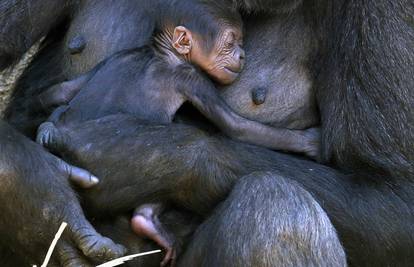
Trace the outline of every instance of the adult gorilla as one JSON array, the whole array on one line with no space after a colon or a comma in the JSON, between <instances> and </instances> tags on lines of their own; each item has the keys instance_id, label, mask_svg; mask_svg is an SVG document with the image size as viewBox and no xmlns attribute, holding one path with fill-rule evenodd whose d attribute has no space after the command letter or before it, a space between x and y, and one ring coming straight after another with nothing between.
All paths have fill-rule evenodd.
<instances>
[{"instance_id":1,"label":"adult gorilla","mask_svg":"<svg viewBox=\"0 0 414 267\"><path fill-rule=\"evenodd\" d=\"M273 12L276 17L287 12L303 17L312 30L312 37L317 48L310 56L310 67L313 72L323 130L324 158L353 175L343 176L325 167L273 153L268 158L278 158L273 180L269 173L256 173L256 177L245 177L238 183L230 196L201 227L183 258L183 263L212 265L237 266L268 266L304 263L331 266L333 262L322 251L323 247L312 247L313 241L328 234L316 231L322 222L329 231L329 221L320 206L325 210L338 232L344 245L351 265L408 265L414 261L411 249L414 245L413 152L412 142L414 133L413 94L414 34L413 23L414 4L410 1L360 1L354 0L322 1L247 1L236 1L245 10ZM20 88L40 88L84 72L115 51L140 45L147 39L145 21L140 21L140 1L55 1L6 1L0 5L0 61L4 67L17 59L31 44L54 28L59 30L49 34L38 58L31 66L20 84ZM73 236L64 239L59 260L64 262L77 245L86 256L93 258L101 251L94 249L82 238L92 232L92 239L102 240L85 221L77 218L80 211L74 195L66 181L67 174L55 167L57 159L46 153L3 123L1 127L1 195L2 201L0 227L3 242L10 245L16 253L25 254L37 260L39 248L46 246L62 218L70 222L82 222L81 227L74 227L71 232ZM38 122L33 116L31 107L15 104L9 114L10 121L18 128L32 132ZM277 192L290 192L299 195L294 207L311 207L298 213L280 212L284 209L291 210L290 198L267 190L275 187ZM202 151L219 155L227 145L225 140L218 149L210 142L205 142L202 137L197 137ZM167 139L166 134L180 136L181 128L172 127L169 131L151 131L152 138ZM283 225L298 225L300 215L309 218L308 227L296 227L297 233L283 231ZM308 260L303 252L310 247L321 254L317 263ZM19 90L15 99L28 97L37 92ZM185 140L189 137L185 135L174 141L177 145L190 146ZM296 237L303 235L312 237L304 246ZM71 21L68 31L63 31L65 24L65 18ZM39 244L26 244L27 240L38 240ZM194 156L188 152L181 161ZM256 218L261 218L261 225L254 224ZM34 176L41 172L44 180ZM73 205L67 205L67 199L72 199ZM62 214L61 207L67 207ZM239 159L236 153L233 160Z\"/></svg>"}]
</instances>

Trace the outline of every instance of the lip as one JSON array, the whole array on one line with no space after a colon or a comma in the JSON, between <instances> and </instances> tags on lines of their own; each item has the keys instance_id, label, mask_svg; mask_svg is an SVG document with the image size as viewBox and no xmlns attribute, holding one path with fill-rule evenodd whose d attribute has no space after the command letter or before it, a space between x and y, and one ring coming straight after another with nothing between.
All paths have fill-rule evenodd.
<instances>
[{"instance_id":1,"label":"lip","mask_svg":"<svg viewBox=\"0 0 414 267\"><path fill-rule=\"evenodd\" d=\"M238 74L242 73L241 72L241 69L233 69L228 67L224 67L225 70L231 73Z\"/></svg>"},{"instance_id":2,"label":"lip","mask_svg":"<svg viewBox=\"0 0 414 267\"><path fill-rule=\"evenodd\" d=\"M226 67L223 67L224 72L226 73L225 77L221 77L223 78L219 79L219 83L223 85L228 85L234 82L236 78L240 75L241 70L237 69L237 70Z\"/></svg>"}]
</instances>

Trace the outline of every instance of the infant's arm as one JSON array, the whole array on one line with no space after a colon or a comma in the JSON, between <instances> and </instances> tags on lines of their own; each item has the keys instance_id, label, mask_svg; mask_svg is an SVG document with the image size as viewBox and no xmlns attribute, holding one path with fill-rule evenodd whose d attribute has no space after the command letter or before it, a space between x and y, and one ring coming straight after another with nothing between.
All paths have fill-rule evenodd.
<instances>
[{"instance_id":1,"label":"infant's arm","mask_svg":"<svg viewBox=\"0 0 414 267\"><path fill-rule=\"evenodd\" d=\"M91 71L76 78L72 80L62 82L54 85L50 87L45 91L38 96L39 101L41 106L44 110L48 110L56 108L56 107L68 104L76 95L87 82L88 82L95 72Z\"/></svg>"},{"instance_id":2,"label":"infant's arm","mask_svg":"<svg viewBox=\"0 0 414 267\"><path fill-rule=\"evenodd\" d=\"M244 118L233 111L218 94L214 84L200 73L192 71L183 71L181 75L177 75L182 77L180 91L185 97L189 101L202 113L226 134L235 139L242 141L276 150L282 150L291 152L302 153L314 159L318 159L320 154L320 134L319 129L313 128L306 130L292 130L284 128L277 128Z\"/></svg>"}]
</instances>

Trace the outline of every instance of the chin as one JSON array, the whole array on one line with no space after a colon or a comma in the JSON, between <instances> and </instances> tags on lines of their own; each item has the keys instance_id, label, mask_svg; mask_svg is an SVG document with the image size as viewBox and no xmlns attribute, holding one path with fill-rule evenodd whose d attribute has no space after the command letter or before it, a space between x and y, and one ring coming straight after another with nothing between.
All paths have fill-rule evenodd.
<instances>
[{"instance_id":1,"label":"chin","mask_svg":"<svg viewBox=\"0 0 414 267\"><path fill-rule=\"evenodd\" d=\"M221 85L229 85L233 83L233 82L237 79L232 77L227 78L219 77L221 78L216 77L212 77L214 81L220 84Z\"/></svg>"},{"instance_id":2,"label":"chin","mask_svg":"<svg viewBox=\"0 0 414 267\"><path fill-rule=\"evenodd\" d=\"M229 85L233 83L237 78L238 77L238 73L232 72L234 73L230 73L232 74L226 73L224 74L211 76L213 80L222 85Z\"/></svg>"},{"instance_id":3,"label":"chin","mask_svg":"<svg viewBox=\"0 0 414 267\"><path fill-rule=\"evenodd\" d=\"M233 83L236 79L237 78L232 79L234 78L230 79L224 80L223 81L219 81L220 84L223 85L229 85Z\"/></svg>"}]
</instances>

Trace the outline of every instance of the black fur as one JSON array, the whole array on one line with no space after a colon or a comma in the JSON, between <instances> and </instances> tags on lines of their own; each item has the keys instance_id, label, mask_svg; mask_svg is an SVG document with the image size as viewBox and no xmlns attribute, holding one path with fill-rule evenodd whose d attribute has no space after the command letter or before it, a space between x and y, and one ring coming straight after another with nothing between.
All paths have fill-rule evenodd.
<instances>
[{"instance_id":1,"label":"black fur","mask_svg":"<svg viewBox=\"0 0 414 267\"><path fill-rule=\"evenodd\" d=\"M181 209L185 209L204 217L208 216L213 208L225 197L240 177L258 170L274 171L274 178L267 173L262 179L271 180L263 184L257 181L257 187L251 187L251 197L258 196L257 204L253 204L240 196L230 198L235 208L228 208L224 211L218 210L216 214L228 219L219 219L214 216L210 220L220 220L224 227L234 227L236 222L241 222L239 234L220 235L223 239L223 247L232 257L217 257L213 250L208 253L210 241L214 245L215 240L195 238L193 246L185 253L191 259L185 259L181 266L272 266L277 263L282 266L298 263L306 265L326 264L332 266L346 266L346 260L342 246L331 223L325 213L304 189L293 189L300 186L282 182L281 177L291 177L309 179L313 172L291 172L292 165L298 166L309 163L264 149L227 140L221 136L208 136L202 131L189 126L174 124L168 126L148 125L134 118L123 115L115 115L65 128L66 141L64 154L67 160L92 171L101 178L101 183L94 188L82 192L83 205L93 217L114 215L131 210L139 203L166 201ZM288 225L274 221L272 210L278 214L289 213L298 220ZM245 248L239 241L244 239L249 242L244 244L254 251L263 250L256 255L246 256L241 251L239 262L232 255ZM289 250L277 239L278 231L284 232L292 246ZM210 236L218 230L214 224L213 229L206 230L200 229L203 236ZM298 229L302 220L309 221L309 229ZM247 190L236 188L234 192L246 196ZM289 196L276 197L278 188ZM305 247L298 252L293 248L299 244ZM293 199L294 194L304 194L303 198ZM268 188L269 193L261 192L261 186ZM271 207L271 203L279 204L281 208ZM281 221L290 216L286 214L280 217ZM244 231L249 231L249 235L240 235ZM101 166L117 166L116 170L111 167L107 168ZM339 175L334 172L327 169L333 175ZM338 183L337 187L347 185ZM263 204L268 200L269 206ZM267 241L272 243L271 249ZM260 261L264 257L268 261ZM275 250L281 250L275 255ZM239 215L233 216L236 211Z\"/></svg>"},{"instance_id":2,"label":"black fur","mask_svg":"<svg viewBox=\"0 0 414 267\"><path fill-rule=\"evenodd\" d=\"M93 223L99 233L109 237L116 242L124 243L128 249L128 254L133 254L160 249L156 244L142 238L138 238L131 228L129 215L122 215L117 217L101 220L94 219ZM184 247L188 242L193 232L199 224L199 218L193 214L182 210L171 210L171 209L161 214L160 218L161 222L166 229L174 235L176 244L174 244L177 248ZM162 254L160 253L134 259L126 263L125 266L159 267L162 259ZM178 250L176 254L180 255L182 251Z\"/></svg>"},{"instance_id":3,"label":"black fur","mask_svg":"<svg viewBox=\"0 0 414 267\"><path fill-rule=\"evenodd\" d=\"M181 266L281 266L346 266L346 260L345 253L334 229L328 217L313 197L294 181L271 172L255 172L247 176L241 178L227 198L200 227L179 264ZM230 241L233 246L227 245ZM285 218L291 218L287 222ZM248 230L249 234L243 234Z\"/></svg>"},{"instance_id":4,"label":"black fur","mask_svg":"<svg viewBox=\"0 0 414 267\"><path fill-rule=\"evenodd\" d=\"M279 7L289 7L280 10L304 18L305 22L311 29L311 41L316 47L310 57L309 69L313 72L313 80L321 113L325 158L355 176L344 176L328 168L306 161L300 161L274 153L257 156L252 150L235 152L235 158L229 159L225 149L236 149L244 145L221 139L219 146L215 146L204 139L199 139L194 153L204 153L208 170L229 170L236 172L243 167L235 163L246 157L259 165L259 171L265 170L269 160L276 178L292 179L298 183L292 189L306 190L316 202L305 193L302 198L310 202L298 203L299 207L311 206L304 214L314 214L313 222L326 222L327 213L344 245L349 265L358 266L386 266L391 265L408 266L414 261L411 251L414 243L413 152L413 66L413 2L408 0L379 1L337 0L333 1L313 0L301 3L304 7L303 12L295 13L298 1L241 1L237 4L245 10L261 15L260 11L269 11L277 16ZM73 14L63 41L55 43L63 48L51 51L37 61L49 62L49 58L62 59L56 62L56 67L64 70L65 76L59 79L71 78L90 69L103 59L117 51L143 44L150 37L146 30L149 23L142 18L138 1L102 1L89 1ZM187 160L192 160L192 154L176 155L181 147L191 148L191 140L197 136L193 131L172 143L169 136L179 135L183 129L170 126L165 134L165 128L155 128L148 137L152 140L165 140L171 150L161 146L156 150L166 157L157 158L157 171L162 166L171 166L172 170ZM264 233L251 228L256 213L265 214L266 226L273 230L270 237L277 233L278 225L274 225L274 213L263 208L240 205L241 218L235 226L251 243L245 244L248 249L264 243L261 238ZM255 200L253 193L241 194L236 190L221 208L224 214L214 215L206 228L213 232L229 227L225 224L233 221L231 215L238 213L231 208L236 202L243 203ZM11 31L1 30L1 59L14 59L30 45L21 46L22 42L8 39ZM14 0L0 4L0 14L12 14L13 18L21 17L19 28L26 29L27 14L14 7ZM70 57L64 43L80 34L85 37L87 44L81 54ZM57 18L44 17L44 22L40 17L36 24L43 34L58 21L60 11L47 13ZM238 236L234 235L219 244L210 257L216 257L218 253L235 247ZM40 76L32 76L20 90L37 90L29 83L53 78L46 71ZM18 158L8 165L13 166L24 159L27 151L11 150ZM9 227L3 224L0 228L2 237L12 238ZM113 21L123 21L128 27L112 29ZM7 217L18 216L17 211L11 208L3 214ZM319 203L326 213L311 213ZM214 258L208 259L210 251L203 251L207 262L213 262ZM247 251L237 247L234 256ZM246 265L257 262L246 256ZM11 21L2 19L0 29L7 29L2 26ZM206 240L207 244L198 244L198 249L204 249L210 241ZM292 222L293 218L287 216L282 222ZM12 247L19 251L20 244L12 243ZM28 43L34 42L35 37L27 36ZM14 205L1 205L2 210L8 207L18 207ZM245 188L249 181L235 188ZM26 99L15 99L14 105ZM0 144L6 144L7 138L2 138ZM20 184L24 187L28 183L24 179ZM283 259L296 256L289 253ZM263 201L268 208L272 203ZM252 188L261 188L253 183ZM22 142L9 143L14 146ZM339 248L336 255L342 255ZM115 30L119 35L110 34ZM170 152L175 157L168 158ZM329 262L319 263L329 266ZM149 140L141 139L142 144Z\"/></svg>"},{"instance_id":5,"label":"black fur","mask_svg":"<svg viewBox=\"0 0 414 267\"><path fill-rule=\"evenodd\" d=\"M302 2L302 0L232 0L234 4L244 11L248 13L270 13L277 14L289 12L297 8Z\"/></svg>"},{"instance_id":6,"label":"black fur","mask_svg":"<svg viewBox=\"0 0 414 267\"><path fill-rule=\"evenodd\" d=\"M59 0L50 2L38 0L33 1L29 0L17 1L11 0L9 1L3 1L0 5L0 25L2 25L0 32L0 71L18 60L22 54L28 50L35 42L45 35L71 14L75 1L69 0ZM33 14L42 14L42 16L37 16Z\"/></svg>"},{"instance_id":7,"label":"black fur","mask_svg":"<svg viewBox=\"0 0 414 267\"><path fill-rule=\"evenodd\" d=\"M414 148L412 144L414 137L414 68L414 48L413 44L414 28L412 21L414 10L414 2L405 0L393 1L373 1L363 2L350 0L333 2L318 1L308 9L309 17L314 16L313 11L319 15L315 21L315 37L319 42L320 48L315 56L314 67L315 87L320 108L323 131L323 149L324 157L345 169L370 175L378 176L382 179L414 179Z\"/></svg>"},{"instance_id":8,"label":"black fur","mask_svg":"<svg viewBox=\"0 0 414 267\"><path fill-rule=\"evenodd\" d=\"M414 85L413 65L414 59L414 49L413 42L414 30L411 17L414 11L414 3L406 0L362 3L356 0L348 0L330 1L316 0L301 3L304 7L300 14L295 16L303 16L312 29L315 45L309 61L309 68L313 75L314 85L321 113L323 141L323 158L348 171L381 177L380 179L410 177L414 177L414 148L411 144L414 137L414 94L411 89ZM263 6L286 4L285 1L246 1L236 1L241 8L273 13L273 10L264 10Z\"/></svg>"},{"instance_id":9,"label":"black fur","mask_svg":"<svg viewBox=\"0 0 414 267\"><path fill-rule=\"evenodd\" d=\"M297 194L303 190L308 191L294 203L301 207L308 207L292 216L286 223L297 224L292 220L298 216L314 221L316 229L305 231L311 235L304 239L322 245L332 242L336 248L342 247L335 238L331 222L337 231L347 253L349 264L359 266L374 265L385 266L391 263L404 266L413 260L411 250L414 240L412 222L414 218L413 206L414 200L410 193L414 189L412 184L406 182L396 185L362 177L358 179L348 175L343 175L327 167L260 148L228 140L221 136L208 134L188 126L173 124L169 126L146 125L136 119L124 116L112 116L68 128L65 133L68 137L66 156L68 160L88 169L102 178L102 184L85 192L83 196L87 210L97 212L94 216L124 212L134 207L139 203L166 199L177 206L201 215L206 216L217 203L224 198L240 178L255 171L271 171L274 181L274 188L282 187L287 194ZM226 223L240 223L241 232L249 232L247 247L261 246L267 251L264 241L257 241L256 236L278 233L285 224L274 220L273 208L265 209L266 197L261 195L260 186L248 193L243 189L226 202L232 207L237 206L239 210L227 208L211 218L214 223L203 235L210 236L221 228L230 227ZM317 253L301 258L303 251L294 254L291 249L282 258L287 261L309 260L309 264L341 265L340 251L335 248L331 252L335 257L316 257ZM233 235L228 242L218 242L223 245L217 251L228 249L238 253L238 235ZM214 241L195 239L196 251L203 250L208 267L210 255L202 244L207 245ZM262 233L251 222L261 215L270 229ZM268 206L274 201L280 205L292 205L276 197L271 197ZM262 204L259 209L256 205L248 205L247 195ZM231 258L235 266L241 266L248 258L241 260L240 265ZM283 245L275 241L272 246L282 249ZM262 266L272 266L271 260ZM327 234L326 238L319 239L319 235ZM314 204L320 205L326 214ZM213 252L210 260L216 260ZM233 213L238 213L233 222ZM292 242L303 242L292 238ZM102 166L116 166L107 169ZM133 181L129 177L137 177ZM262 187L268 187L267 182ZM295 181L292 188L291 181Z\"/></svg>"},{"instance_id":10,"label":"black fur","mask_svg":"<svg viewBox=\"0 0 414 267\"><path fill-rule=\"evenodd\" d=\"M14 255L22 255L17 261L24 261L28 264L42 262L44 256L54 235L62 221L66 221L70 225L61 241L56 253L62 253L64 247L73 242L84 254L93 259L107 260L113 257L119 257L125 252L123 248L116 245L110 240L99 235L86 219L73 191L70 187L68 181L69 174L61 166L61 160L46 152L41 147L17 132L4 122L0 122L0 134L2 138L0 142L1 153L0 158L2 168L0 173L1 187L0 201L5 204L0 205L0 210L3 215L0 220L1 237L0 242L0 247L9 247ZM5 255L3 260L8 261ZM38 179L40 174L43 179ZM28 196L32 198L28 202Z\"/></svg>"}]
</instances>

